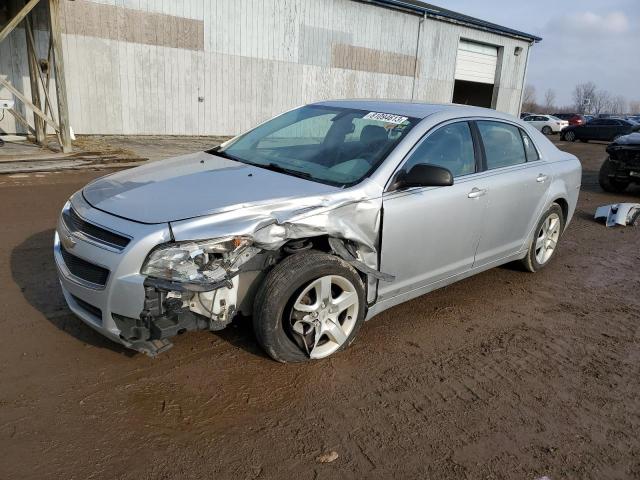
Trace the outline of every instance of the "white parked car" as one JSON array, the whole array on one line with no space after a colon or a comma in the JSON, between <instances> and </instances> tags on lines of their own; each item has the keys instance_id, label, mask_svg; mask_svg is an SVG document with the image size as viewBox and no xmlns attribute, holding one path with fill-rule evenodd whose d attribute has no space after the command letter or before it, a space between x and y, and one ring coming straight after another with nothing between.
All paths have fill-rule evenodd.
<instances>
[{"instance_id":1,"label":"white parked car","mask_svg":"<svg viewBox=\"0 0 640 480\"><path fill-rule=\"evenodd\" d=\"M529 123L544 134L549 135L561 132L565 127L569 126L569 122L550 115L531 115L524 118L523 120Z\"/></svg>"}]
</instances>

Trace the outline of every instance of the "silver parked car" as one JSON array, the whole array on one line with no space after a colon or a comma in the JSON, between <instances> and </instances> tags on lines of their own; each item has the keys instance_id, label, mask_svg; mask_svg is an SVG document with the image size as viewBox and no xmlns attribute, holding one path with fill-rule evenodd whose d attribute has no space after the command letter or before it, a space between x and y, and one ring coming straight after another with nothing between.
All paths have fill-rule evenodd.
<instances>
[{"instance_id":1,"label":"silver parked car","mask_svg":"<svg viewBox=\"0 0 640 480\"><path fill-rule=\"evenodd\" d=\"M55 237L54 252L64 295L71 310L98 332L132 349L154 355L172 346L170 339L186 331L223 329L239 313L252 316L256 338L270 356L284 363L324 358L351 344L363 321L393 306L498 265L517 260L532 273L548 264L576 206L581 180L581 166L576 157L560 151L532 126L505 114L474 107L369 101L326 101L291 110L211 150L149 164L100 178L74 194L63 208Z\"/></svg>"}]
</instances>

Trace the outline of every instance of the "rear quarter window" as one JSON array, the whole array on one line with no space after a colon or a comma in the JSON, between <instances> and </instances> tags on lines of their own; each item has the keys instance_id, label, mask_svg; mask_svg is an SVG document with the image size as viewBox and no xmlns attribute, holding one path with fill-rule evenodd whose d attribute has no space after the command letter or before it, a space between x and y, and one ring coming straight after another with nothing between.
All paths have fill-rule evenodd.
<instances>
[{"instance_id":1,"label":"rear quarter window","mask_svg":"<svg viewBox=\"0 0 640 480\"><path fill-rule=\"evenodd\" d=\"M526 158L528 162L535 161L539 160L540 158L539 154L533 142L526 132L520 129L520 131L525 149Z\"/></svg>"}]
</instances>

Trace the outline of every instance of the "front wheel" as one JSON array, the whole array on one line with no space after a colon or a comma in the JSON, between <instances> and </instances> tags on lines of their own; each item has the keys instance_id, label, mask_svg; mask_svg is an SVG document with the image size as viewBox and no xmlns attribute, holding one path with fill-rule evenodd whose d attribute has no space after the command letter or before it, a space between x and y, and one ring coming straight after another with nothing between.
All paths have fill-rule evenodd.
<instances>
[{"instance_id":1,"label":"front wheel","mask_svg":"<svg viewBox=\"0 0 640 480\"><path fill-rule=\"evenodd\" d=\"M564 140L571 142L573 142L576 140L576 136L574 132L573 131L569 131L569 132L564 133Z\"/></svg>"},{"instance_id":2,"label":"front wheel","mask_svg":"<svg viewBox=\"0 0 640 480\"><path fill-rule=\"evenodd\" d=\"M602 165L599 174L599 183L602 189L607 192L612 193L621 193L627 189L629 185L629 182L621 181L610 177L614 170L609 159L607 159Z\"/></svg>"},{"instance_id":3,"label":"front wheel","mask_svg":"<svg viewBox=\"0 0 640 480\"><path fill-rule=\"evenodd\" d=\"M366 304L365 289L361 278L355 269L338 257L315 251L309 251L288 256L268 274L259 289L254 302L253 325L257 340L266 352L274 359L281 362L299 362L327 357L345 348L352 343L364 319Z\"/></svg>"},{"instance_id":4,"label":"front wheel","mask_svg":"<svg viewBox=\"0 0 640 480\"><path fill-rule=\"evenodd\" d=\"M543 216L536 227L535 234L530 246L526 257L521 261L525 269L531 272L536 272L548 264L555 253L561 235L564 229L564 223L565 221L562 209L559 205L554 203L548 211Z\"/></svg>"}]
</instances>

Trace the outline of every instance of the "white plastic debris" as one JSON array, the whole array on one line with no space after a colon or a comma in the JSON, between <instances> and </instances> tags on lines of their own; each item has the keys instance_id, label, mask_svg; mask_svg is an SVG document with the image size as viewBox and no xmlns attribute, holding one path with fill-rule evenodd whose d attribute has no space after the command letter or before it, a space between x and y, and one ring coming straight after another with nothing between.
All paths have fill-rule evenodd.
<instances>
[{"instance_id":1,"label":"white plastic debris","mask_svg":"<svg viewBox=\"0 0 640 480\"><path fill-rule=\"evenodd\" d=\"M606 226L611 227L617 225L625 226L629 225L633 225L640 221L640 204L636 203L619 203L598 207L595 214L595 219L604 218L606 219Z\"/></svg>"}]
</instances>

